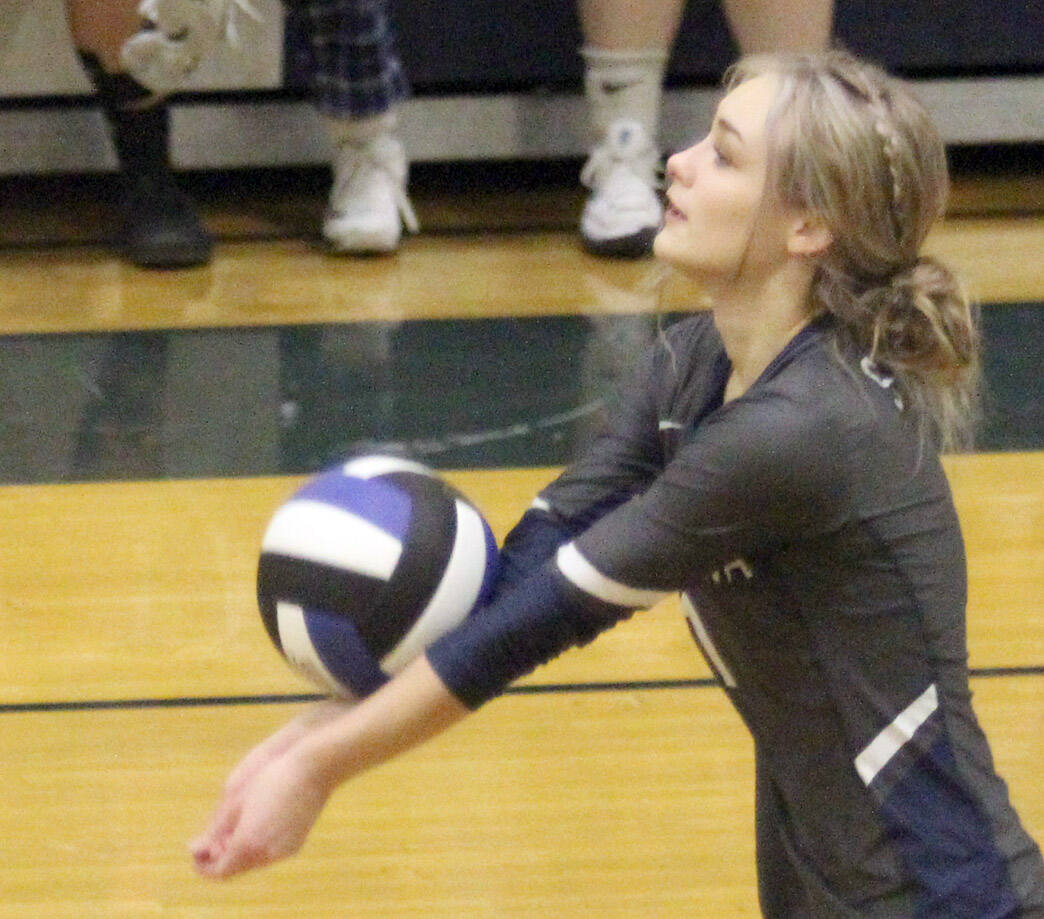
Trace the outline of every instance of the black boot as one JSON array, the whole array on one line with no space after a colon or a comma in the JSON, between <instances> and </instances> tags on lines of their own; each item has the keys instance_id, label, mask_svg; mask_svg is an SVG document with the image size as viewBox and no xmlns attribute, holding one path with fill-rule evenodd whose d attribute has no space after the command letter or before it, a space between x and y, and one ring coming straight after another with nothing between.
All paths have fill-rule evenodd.
<instances>
[{"instance_id":1,"label":"black boot","mask_svg":"<svg viewBox=\"0 0 1044 919\"><path fill-rule=\"evenodd\" d=\"M176 186L169 171L151 173L124 174L123 221L120 236L120 247L124 257L138 266L152 268L175 268L206 264L211 257L212 241L200 222L192 200Z\"/></svg>"},{"instance_id":2,"label":"black boot","mask_svg":"<svg viewBox=\"0 0 1044 919\"><path fill-rule=\"evenodd\" d=\"M164 101L152 99L148 91L126 74L107 74L93 55L81 54L81 58L95 85L111 130L121 169L122 222L119 240L121 252L131 262L142 267L159 268L184 267L204 264L210 260L212 241L199 220L192 200L177 187L168 164L168 112Z\"/></svg>"}]
</instances>

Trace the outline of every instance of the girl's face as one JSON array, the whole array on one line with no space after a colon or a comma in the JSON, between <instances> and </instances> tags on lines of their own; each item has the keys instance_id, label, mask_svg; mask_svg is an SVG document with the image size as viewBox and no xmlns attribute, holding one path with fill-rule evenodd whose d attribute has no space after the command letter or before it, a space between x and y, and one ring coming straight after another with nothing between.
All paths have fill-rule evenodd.
<instances>
[{"instance_id":1,"label":"girl's face","mask_svg":"<svg viewBox=\"0 0 1044 919\"><path fill-rule=\"evenodd\" d=\"M766 74L744 82L731 91L719 104L710 133L695 145L670 157L667 163L667 204L664 224L654 241L655 256L688 274L710 281L736 281L743 275L771 267L786 255L783 209L772 204L765 192L768 163L767 119L777 91L777 78Z\"/></svg>"}]
</instances>

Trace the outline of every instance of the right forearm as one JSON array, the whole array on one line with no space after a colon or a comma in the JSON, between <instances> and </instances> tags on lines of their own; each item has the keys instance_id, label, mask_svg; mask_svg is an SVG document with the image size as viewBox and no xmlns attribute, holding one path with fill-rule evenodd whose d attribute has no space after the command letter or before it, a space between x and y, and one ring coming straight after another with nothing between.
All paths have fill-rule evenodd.
<instances>
[{"instance_id":1,"label":"right forearm","mask_svg":"<svg viewBox=\"0 0 1044 919\"><path fill-rule=\"evenodd\" d=\"M353 776L409 750L446 729L470 712L444 685L425 657L421 656L391 681L357 706L319 724L300 742L298 750L308 761L317 781L330 790Z\"/></svg>"}]
</instances>

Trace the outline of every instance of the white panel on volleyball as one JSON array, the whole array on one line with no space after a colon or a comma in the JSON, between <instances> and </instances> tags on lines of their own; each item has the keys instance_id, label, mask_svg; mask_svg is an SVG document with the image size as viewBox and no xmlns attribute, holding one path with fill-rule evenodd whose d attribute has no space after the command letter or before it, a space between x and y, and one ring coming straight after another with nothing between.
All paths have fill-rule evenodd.
<instances>
[{"instance_id":1,"label":"white panel on volleyball","mask_svg":"<svg viewBox=\"0 0 1044 919\"><path fill-rule=\"evenodd\" d=\"M343 466L342 471L344 475L356 478L369 479L383 475L400 472L410 472L430 477L434 474L431 469L417 462L394 456L370 455L350 460Z\"/></svg>"},{"instance_id":2,"label":"white panel on volleyball","mask_svg":"<svg viewBox=\"0 0 1044 919\"><path fill-rule=\"evenodd\" d=\"M460 623L474 606L485 576L488 550L483 522L476 510L461 500L456 500L457 530L453 548L443 576L427 606L409 631L390 653L381 660L381 667L386 673L394 674L416 657L433 641Z\"/></svg>"},{"instance_id":3,"label":"white panel on volleyball","mask_svg":"<svg viewBox=\"0 0 1044 919\"><path fill-rule=\"evenodd\" d=\"M370 521L351 513L317 501L302 499L288 502L274 516L262 540L262 550L331 566L389 581L402 552L401 542ZM366 545L366 553L357 552L358 545Z\"/></svg>"},{"instance_id":4,"label":"white panel on volleyball","mask_svg":"<svg viewBox=\"0 0 1044 919\"><path fill-rule=\"evenodd\" d=\"M283 654L287 661L305 677L319 686L324 687L337 696L345 696L346 690L328 670L315 649L310 637L302 606L280 600L276 605L278 632Z\"/></svg>"}]
</instances>

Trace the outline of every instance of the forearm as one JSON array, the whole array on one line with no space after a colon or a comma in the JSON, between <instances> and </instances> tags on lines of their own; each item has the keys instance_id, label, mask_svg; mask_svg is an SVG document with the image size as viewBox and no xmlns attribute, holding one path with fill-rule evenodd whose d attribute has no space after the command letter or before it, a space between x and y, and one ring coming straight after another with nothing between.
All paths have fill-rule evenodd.
<instances>
[{"instance_id":1,"label":"forearm","mask_svg":"<svg viewBox=\"0 0 1044 919\"><path fill-rule=\"evenodd\" d=\"M584 591L562 574L556 560L550 560L513 589L505 592L496 602L468 618L459 626L433 643L426 652L429 664L452 695L472 711L503 692L509 685L569 648L586 644L616 623L632 614L633 609L604 601Z\"/></svg>"},{"instance_id":2,"label":"forearm","mask_svg":"<svg viewBox=\"0 0 1044 919\"><path fill-rule=\"evenodd\" d=\"M282 755L311 734L319 725L332 720L349 709L353 704L344 700L328 699L311 705L272 735L252 749L226 780L226 793L235 794L271 761Z\"/></svg>"},{"instance_id":3,"label":"forearm","mask_svg":"<svg viewBox=\"0 0 1044 919\"><path fill-rule=\"evenodd\" d=\"M423 655L382 688L355 707L346 710L337 717L320 723L300 742L298 752L308 761L317 781L330 790L350 778L418 745L443 731L470 712L446 687Z\"/></svg>"}]
</instances>

